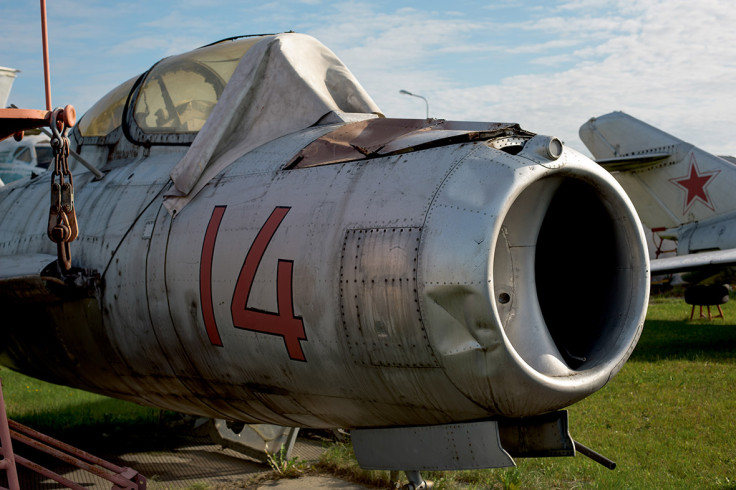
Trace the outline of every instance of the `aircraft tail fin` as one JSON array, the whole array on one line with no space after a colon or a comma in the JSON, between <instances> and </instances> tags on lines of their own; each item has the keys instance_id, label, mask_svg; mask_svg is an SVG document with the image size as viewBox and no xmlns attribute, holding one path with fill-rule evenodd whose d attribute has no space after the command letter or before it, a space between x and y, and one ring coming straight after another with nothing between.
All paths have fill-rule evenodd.
<instances>
[{"instance_id":1,"label":"aircraft tail fin","mask_svg":"<svg viewBox=\"0 0 736 490\"><path fill-rule=\"evenodd\" d=\"M736 181L736 166L721 158L710 154L676 137L622 112L615 112L592 118L580 127L579 135L599 164L611 172L624 188L634 204L644 224L655 230L669 230L688 223L705 220L735 209L736 201L731 197ZM669 232L659 234L668 237Z\"/></svg>"},{"instance_id":2,"label":"aircraft tail fin","mask_svg":"<svg viewBox=\"0 0 736 490\"><path fill-rule=\"evenodd\" d=\"M622 112L613 112L603 116L592 118L580 127L579 134L581 139L591 152L596 160L605 167L616 162L620 162L618 170L626 170L644 166L649 166L672 155L677 145L685 142L655 127Z\"/></svg>"}]
</instances>

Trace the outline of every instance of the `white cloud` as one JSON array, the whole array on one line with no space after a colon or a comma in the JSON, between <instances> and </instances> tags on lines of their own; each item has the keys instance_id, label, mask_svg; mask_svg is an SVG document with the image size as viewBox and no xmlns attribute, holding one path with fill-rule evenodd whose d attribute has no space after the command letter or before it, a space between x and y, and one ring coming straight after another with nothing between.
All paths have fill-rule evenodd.
<instances>
[{"instance_id":1,"label":"white cloud","mask_svg":"<svg viewBox=\"0 0 736 490\"><path fill-rule=\"evenodd\" d=\"M473 34L489 27L489 21L476 21L461 17L457 13L429 12L412 8L400 8L388 11L377 11L370 3L353 2L337 5L337 10L328 17L305 22L303 30L317 38L334 51L353 72L387 114L420 117L424 117L424 103L420 100L398 94L401 88L421 94L453 87L452 79L458 75L440 66L433 66L438 55L459 57L484 53L494 49L492 45L482 45L471 41Z\"/></svg>"},{"instance_id":2,"label":"white cloud","mask_svg":"<svg viewBox=\"0 0 736 490\"><path fill-rule=\"evenodd\" d=\"M591 116L622 109L713 152L735 153L731 136L736 123L736 103L732 94L736 81L735 31L736 11L727 0L701 0L696 4L682 0L567 0L554 3L508 0L463 9L440 1L411 2L408 7L385 2L293 0L249 6L233 0L208 9L204 0L185 0L174 3L137 0L122 3L57 1L49 2L49 28L52 45L52 68L55 102L73 101L81 111L115 85L147 68L158 59L231 35L292 30L315 35L347 64L388 116L423 117L424 102L398 93L403 88L428 97L432 115L458 119L518 121L530 130L558 135L582 150L576 129ZM37 9L3 6L5 44L0 47L0 64L22 69L10 100L32 108L42 104L40 33Z\"/></svg>"},{"instance_id":3,"label":"white cloud","mask_svg":"<svg viewBox=\"0 0 736 490\"><path fill-rule=\"evenodd\" d=\"M569 48L580 44L580 40L572 39L563 40L561 39L557 39L535 44L527 44L509 48L506 52L513 54L538 53L543 53L554 50Z\"/></svg>"},{"instance_id":4,"label":"white cloud","mask_svg":"<svg viewBox=\"0 0 736 490\"><path fill-rule=\"evenodd\" d=\"M397 94L401 87L428 97L432 115L460 119L518 121L531 130L560 136L578 149L585 151L576 131L588 118L621 109L716 153L735 153L732 134L736 121L736 106L732 92L736 82L736 55L734 51L736 12L726 1L705 1L695 9L690 1L676 0L654 2L582 0L568 3L553 11L538 11L537 17L514 24L514 29L528 33L513 37L514 42L489 36L486 45L477 41L490 22L482 20L445 19L439 13L403 10L386 15L374 12L364 4L350 4L358 13L327 30L315 29L311 32L334 48L354 72L388 115L422 117L423 102ZM479 51L488 56L530 56L523 64L515 65L523 71L490 84L469 84L455 65L447 69L432 63L439 55L454 54L471 66ZM547 68L538 73L531 67L542 65ZM488 71L495 69L491 61Z\"/></svg>"}]
</instances>

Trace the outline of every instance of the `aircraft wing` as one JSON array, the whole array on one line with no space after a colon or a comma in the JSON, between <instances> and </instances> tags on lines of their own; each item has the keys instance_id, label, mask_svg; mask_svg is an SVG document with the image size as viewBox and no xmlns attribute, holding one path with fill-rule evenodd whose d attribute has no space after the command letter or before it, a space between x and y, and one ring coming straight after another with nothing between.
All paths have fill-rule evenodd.
<instances>
[{"instance_id":1,"label":"aircraft wing","mask_svg":"<svg viewBox=\"0 0 736 490\"><path fill-rule=\"evenodd\" d=\"M45 286L45 282L42 278L42 272L45 267L56 260L55 256L43 254L0 256L0 298L12 298L16 300L29 299L42 296L48 298L48 292Z\"/></svg>"},{"instance_id":2,"label":"aircraft wing","mask_svg":"<svg viewBox=\"0 0 736 490\"><path fill-rule=\"evenodd\" d=\"M631 155L620 157L616 157L596 160L596 162L610 172L618 171L637 170L641 170L654 165L670 157L671 153L656 153L652 154L647 154Z\"/></svg>"},{"instance_id":3,"label":"aircraft wing","mask_svg":"<svg viewBox=\"0 0 736 490\"><path fill-rule=\"evenodd\" d=\"M27 255L4 255L0 256L0 282L4 282L7 280L24 276L39 275L44 268L52 262L56 260L56 256L45 254L29 254Z\"/></svg>"},{"instance_id":4,"label":"aircraft wing","mask_svg":"<svg viewBox=\"0 0 736 490\"><path fill-rule=\"evenodd\" d=\"M651 260L651 275L672 273L679 272L686 272L700 269L710 266L717 266L722 267L736 265L736 249L721 250L684 255Z\"/></svg>"},{"instance_id":5,"label":"aircraft wing","mask_svg":"<svg viewBox=\"0 0 736 490\"><path fill-rule=\"evenodd\" d=\"M45 254L27 254L25 255L14 255L0 256L0 305L3 301L18 302L47 302L83 296L91 296L96 292L99 281L99 275L93 271L82 270L76 271L63 279L54 276L56 256Z\"/></svg>"}]
</instances>

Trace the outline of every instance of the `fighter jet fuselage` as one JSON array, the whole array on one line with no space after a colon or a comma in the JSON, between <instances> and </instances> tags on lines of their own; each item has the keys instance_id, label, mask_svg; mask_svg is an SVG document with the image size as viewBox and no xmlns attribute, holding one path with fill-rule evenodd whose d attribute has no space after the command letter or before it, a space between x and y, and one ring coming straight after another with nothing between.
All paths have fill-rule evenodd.
<instances>
[{"instance_id":1,"label":"fighter jet fuselage","mask_svg":"<svg viewBox=\"0 0 736 490\"><path fill-rule=\"evenodd\" d=\"M609 173L554 138L535 135L510 124L387 119L375 114L338 111L263 141L244 151L242 141L258 133L264 112L247 124L230 119L225 129L216 126L234 112L247 113L251 106L226 106L257 82L240 77L244 57L220 97L203 127L185 137L167 135L167 128L187 126L158 113L159 127L154 128L153 92L170 81L165 77L189 67L170 68L154 82L156 71L124 86L123 104L110 104L122 122L117 125L89 124L105 110L89 111L71 135L72 147L105 174L101 180L80 168L73 174L79 237L71 245L73 270L58 274L55 245L47 238L49 174L0 187L0 305L3 309L2 364L33 376L153 406L214 417L304 427L387 427L534 415L566 407L599 389L621 368L640 335L647 303L648 267L642 232L631 203ZM201 150L208 158L194 161L198 177L191 186L178 184L182 163ZM207 172L218 159L229 162L210 177ZM191 102L177 116L203 105ZM233 89L234 80L247 85Z\"/></svg>"}]
</instances>

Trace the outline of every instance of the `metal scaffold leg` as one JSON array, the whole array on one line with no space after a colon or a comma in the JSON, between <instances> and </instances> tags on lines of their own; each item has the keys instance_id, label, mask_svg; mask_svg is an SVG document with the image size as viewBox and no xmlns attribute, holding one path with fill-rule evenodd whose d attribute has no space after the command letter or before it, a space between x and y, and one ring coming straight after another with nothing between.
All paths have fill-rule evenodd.
<instances>
[{"instance_id":1,"label":"metal scaffold leg","mask_svg":"<svg viewBox=\"0 0 736 490\"><path fill-rule=\"evenodd\" d=\"M2 392L2 382L0 381L0 453L3 458L0 462L0 471L6 470L9 490L20 490L16 463L22 466L72 489L84 490L84 487L39 464L14 453L12 445L13 440L34 449L45 453L63 462L76 467L112 483L112 489L145 490L147 482L146 478L133 469L126 467L121 467L13 421L8 419Z\"/></svg>"},{"instance_id":2,"label":"metal scaffold leg","mask_svg":"<svg viewBox=\"0 0 736 490\"><path fill-rule=\"evenodd\" d=\"M2 381L0 380L0 453L3 459L0 462L0 470L6 471L9 490L19 490L19 484L15 456L13 452L12 443L4 400L2 389Z\"/></svg>"}]
</instances>

